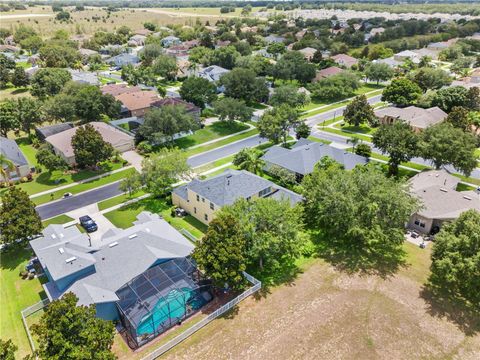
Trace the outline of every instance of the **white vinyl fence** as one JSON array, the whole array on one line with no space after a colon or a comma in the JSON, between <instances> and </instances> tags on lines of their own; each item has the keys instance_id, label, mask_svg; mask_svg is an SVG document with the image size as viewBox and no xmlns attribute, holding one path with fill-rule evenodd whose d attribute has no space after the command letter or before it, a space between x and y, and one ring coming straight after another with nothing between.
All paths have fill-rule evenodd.
<instances>
[{"instance_id":1,"label":"white vinyl fence","mask_svg":"<svg viewBox=\"0 0 480 360\"><path fill-rule=\"evenodd\" d=\"M26 320L27 317L41 310L47 306L50 302L51 301L47 298L46 298L33 305L22 310L21 311L22 320L28 337L29 342L33 352L35 351L35 346L33 340L31 336L29 327Z\"/></svg>"}]
</instances>

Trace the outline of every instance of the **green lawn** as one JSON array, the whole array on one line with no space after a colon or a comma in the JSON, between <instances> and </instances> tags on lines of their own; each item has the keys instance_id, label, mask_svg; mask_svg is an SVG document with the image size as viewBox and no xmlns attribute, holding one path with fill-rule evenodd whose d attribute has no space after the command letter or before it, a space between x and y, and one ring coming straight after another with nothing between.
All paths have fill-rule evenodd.
<instances>
[{"instance_id":1,"label":"green lawn","mask_svg":"<svg viewBox=\"0 0 480 360\"><path fill-rule=\"evenodd\" d=\"M137 170L130 168L125 170L112 174L90 181L86 182L64 189L53 192L33 198L32 201L37 205L45 203L54 200L60 199L64 193L69 192L73 194L77 194L104 185L120 180L124 178L129 174Z\"/></svg>"},{"instance_id":2,"label":"green lawn","mask_svg":"<svg viewBox=\"0 0 480 360\"><path fill-rule=\"evenodd\" d=\"M201 174L202 173L220 166L224 165L233 161L234 155L231 155L204 165L203 165L193 169L197 174Z\"/></svg>"},{"instance_id":3,"label":"green lawn","mask_svg":"<svg viewBox=\"0 0 480 360\"><path fill-rule=\"evenodd\" d=\"M20 138L15 140L19 147L21 151L24 155L31 167L37 167L38 165L36 158L37 149L33 147L29 139L27 138Z\"/></svg>"},{"instance_id":4,"label":"green lawn","mask_svg":"<svg viewBox=\"0 0 480 360\"><path fill-rule=\"evenodd\" d=\"M232 124L225 122L218 121L210 125L196 131L194 134L175 140L175 145L183 149L200 144L239 132L245 130L249 128L246 124L235 122Z\"/></svg>"},{"instance_id":5,"label":"green lawn","mask_svg":"<svg viewBox=\"0 0 480 360\"><path fill-rule=\"evenodd\" d=\"M117 196L111 198L97 203L98 207L100 211L103 210L110 208L116 205L121 204L127 201L141 196L146 194L145 190L141 190L130 196L128 194L124 194Z\"/></svg>"},{"instance_id":6,"label":"green lawn","mask_svg":"<svg viewBox=\"0 0 480 360\"><path fill-rule=\"evenodd\" d=\"M373 133L378 129L376 128L372 128L366 124L362 124L358 126L350 125L347 124L342 122L335 125L334 126L334 127L343 131L356 133L373 135Z\"/></svg>"},{"instance_id":7,"label":"green lawn","mask_svg":"<svg viewBox=\"0 0 480 360\"><path fill-rule=\"evenodd\" d=\"M184 229L188 230L193 235L198 238L202 237L207 228L208 227L190 215L183 218L172 217L171 212L172 206L166 203L166 199L151 198L147 198L113 211L104 214L104 216L112 222L116 227L125 229L131 226L136 219L136 216L143 211L148 211L159 214L174 227L179 230Z\"/></svg>"},{"instance_id":8,"label":"green lawn","mask_svg":"<svg viewBox=\"0 0 480 360\"><path fill-rule=\"evenodd\" d=\"M74 219L64 214L62 214L42 222L43 227L46 227L51 224L64 224L74 220Z\"/></svg>"},{"instance_id":9,"label":"green lawn","mask_svg":"<svg viewBox=\"0 0 480 360\"><path fill-rule=\"evenodd\" d=\"M12 339L19 349L15 357L19 359L32 352L28 340L21 318L20 311L27 307L36 303L46 297L41 284L47 280L46 277L30 280L21 278L19 274L24 268L30 257L33 255L31 251L19 248L1 254L0 277L1 281L0 292L0 333L3 340Z\"/></svg>"},{"instance_id":10,"label":"green lawn","mask_svg":"<svg viewBox=\"0 0 480 360\"><path fill-rule=\"evenodd\" d=\"M332 128L328 127L323 127L319 126L319 129L323 131L347 137L356 137L367 142L371 142L371 137L365 135L359 134L354 134L350 132L344 131L341 129Z\"/></svg>"},{"instance_id":11,"label":"green lawn","mask_svg":"<svg viewBox=\"0 0 480 360\"><path fill-rule=\"evenodd\" d=\"M308 139L309 140L311 141L318 142L326 144L330 144L331 142L331 141L320 139L316 137L312 136L309 136Z\"/></svg>"}]
</instances>

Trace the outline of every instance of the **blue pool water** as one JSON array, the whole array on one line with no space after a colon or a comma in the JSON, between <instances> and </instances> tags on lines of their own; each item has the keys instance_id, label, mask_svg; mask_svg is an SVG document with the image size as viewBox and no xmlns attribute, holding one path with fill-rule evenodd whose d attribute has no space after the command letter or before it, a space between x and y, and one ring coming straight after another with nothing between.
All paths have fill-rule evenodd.
<instances>
[{"instance_id":1,"label":"blue pool water","mask_svg":"<svg viewBox=\"0 0 480 360\"><path fill-rule=\"evenodd\" d=\"M161 324L169 319L182 318L185 313L185 304L190 300L193 295L191 289L187 288L183 288L180 290L174 289L167 294L164 299L160 299L153 309L151 314L145 317L140 323L137 328L137 336L154 333L155 329L159 327ZM171 303L171 310L169 313L169 303ZM192 306L196 308L197 303Z\"/></svg>"}]
</instances>

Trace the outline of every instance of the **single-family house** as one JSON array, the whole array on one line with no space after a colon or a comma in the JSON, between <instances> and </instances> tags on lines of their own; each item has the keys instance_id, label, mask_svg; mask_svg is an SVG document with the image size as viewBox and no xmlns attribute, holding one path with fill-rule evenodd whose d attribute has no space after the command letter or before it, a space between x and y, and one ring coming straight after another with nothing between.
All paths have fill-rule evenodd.
<instances>
[{"instance_id":1,"label":"single-family house","mask_svg":"<svg viewBox=\"0 0 480 360\"><path fill-rule=\"evenodd\" d=\"M191 103L185 101L179 98L173 97L165 97L167 98L160 99L152 103L151 106L154 107L160 108L164 106L180 106L184 107L187 113L191 115L199 122L200 118L201 109L195 105Z\"/></svg>"},{"instance_id":2,"label":"single-family house","mask_svg":"<svg viewBox=\"0 0 480 360\"><path fill-rule=\"evenodd\" d=\"M13 163L13 167L11 168L6 164L0 164L3 168L8 174L7 179L0 175L0 180L4 181L12 179L24 177L31 173L31 169L24 155L20 149L18 145L14 140L10 139L0 136L0 153L8 160Z\"/></svg>"},{"instance_id":3,"label":"single-family house","mask_svg":"<svg viewBox=\"0 0 480 360\"><path fill-rule=\"evenodd\" d=\"M381 27L374 27L376 28L372 28L369 33L373 38L374 36L383 34L385 32L385 28Z\"/></svg>"},{"instance_id":4,"label":"single-family house","mask_svg":"<svg viewBox=\"0 0 480 360\"><path fill-rule=\"evenodd\" d=\"M127 93L132 93L142 91L141 87L135 86L130 86L126 84L108 84L110 85L105 85L100 88L103 94L109 94L115 97L122 94Z\"/></svg>"},{"instance_id":5,"label":"single-family house","mask_svg":"<svg viewBox=\"0 0 480 360\"><path fill-rule=\"evenodd\" d=\"M358 59L357 59L346 54L338 54L331 57L330 58L335 62L341 66L343 66L347 68L351 68L354 65L358 64Z\"/></svg>"},{"instance_id":6,"label":"single-family house","mask_svg":"<svg viewBox=\"0 0 480 360\"><path fill-rule=\"evenodd\" d=\"M9 45L3 44L5 45L0 45L0 52L5 53L16 53L20 52L21 49L18 47L13 45Z\"/></svg>"},{"instance_id":7,"label":"single-family house","mask_svg":"<svg viewBox=\"0 0 480 360\"><path fill-rule=\"evenodd\" d=\"M265 163L264 169L268 172L273 166L277 166L287 170L295 175L297 180L301 180L304 176L312 172L315 166L322 158L327 157L341 164L346 170L350 170L359 165L364 165L369 161L364 157L330 145L318 142L314 142L306 139L301 139L289 149L279 146L274 146L268 149L262 158Z\"/></svg>"},{"instance_id":8,"label":"single-family house","mask_svg":"<svg viewBox=\"0 0 480 360\"><path fill-rule=\"evenodd\" d=\"M318 50L316 49L311 47L307 47L297 51L301 52L303 54L306 60L311 61L311 60L316 52Z\"/></svg>"},{"instance_id":9,"label":"single-family house","mask_svg":"<svg viewBox=\"0 0 480 360\"><path fill-rule=\"evenodd\" d=\"M420 59L425 56L426 56L432 59L433 60L438 60L438 56L440 52L441 51L434 50L427 48L420 48L422 49L411 50L416 54L417 54Z\"/></svg>"},{"instance_id":10,"label":"single-family house","mask_svg":"<svg viewBox=\"0 0 480 360\"><path fill-rule=\"evenodd\" d=\"M68 69L68 70L72 77L72 81L84 84L93 85L100 85L101 83L96 73L95 72L85 71L80 70Z\"/></svg>"},{"instance_id":11,"label":"single-family house","mask_svg":"<svg viewBox=\"0 0 480 360\"><path fill-rule=\"evenodd\" d=\"M139 35L147 37L148 35L153 34L153 31L146 29L137 29L139 30L135 30L135 35Z\"/></svg>"},{"instance_id":12,"label":"single-family house","mask_svg":"<svg viewBox=\"0 0 480 360\"><path fill-rule=\"evenodd\" d=\"M199 69L198 76L206 79L211 82L215 82L219 80L220 80L221 76L231 71L229 70L216 65L213 65L206 68L200 70Z\"/></svg>"},{"instance_id":13,"label":"single-family house","mask_svg":"<svg viewBox=\"0 0 480 360\"><path fill-rule=\"evenodd\" d=\"M160 41L163 47L169 47L173 45L177 45L181 43L181 41L179 38L172 35L168 35L170 36L165 37Z\"/></svg>"},{"instance_id":14,"label":"single-family house","mask_svg":"<svg viewBox=\"0 0 480 360\"><path fill-rule=\"evenodd\" d=\"M402 62L406 61L408 59L412 61L413 63L417 64L420 62L421 56L420 56L416 53L410 50L405 50L398 53L394 54L394 60Z\"/></svg>"},{"instance_id":15,"label":"single-family house","mask_svg":"<svg viewBox=\"0 0 480 360\"><path fill-rule=\"evenodd\" d=\"M98 131L104 140L112 145L114 149L122 153L134 149L134 141L133 137L103 122L91 122L90 124ZM60 156L70 165L75 165L75 154L71 143L73 137L79 127L74 127L47 137L45 141L51 145L55 153Z\"/></svg>"},{"instance_id":16,"label":"single-family house","mask_svg":"<svg viewBox=\"0 0 480 360\"><path fill-rule=\"evenodd\" d=\"M157 92L148 90L149 91L126 92L114 97L122 103L122 107L121 112L123 115L131 117L132 116L143 117L147 111L151 108L152 104L158 100L159 100L158 94Z\"/></svg>"},{"instance_id":17,"label":"single-family house","mask_svg":"<svg viewBox=\"0 0 480 360\"><path fill-rule=\"evenodd\" d=\"M5 45L10 45L15 46L16 44L15 39L14 41L14 36L12 35L10 35L4 38L3 42Z\"/></svg>"},{"instance_id":18,"label":"single-family house","mask_svg":"<svg viewBox=\"0 0 480 360\"><path fill-rule=\"evenodd\" d=\"M117 55L105 61L115 67L120 68L126 65L135 65L139 63L140 61L139 57L136 55L127 53L124 53Z\"/></svg>"},{"instance_id":19,"label":"single-family house","mask_svg":"<svg viewBox=\"0 0 480 360\"><path fill-rule=\"evenodd\" d=\"M276 43L283 43L285 40L285 38L281 36L273 35L274 34L267 36L264 39L264 40L267 44Z\"/></svg>"},{"instance_id":20,"label":"single-family house","mask_svg":"<svg viewBox=\"0 0 480 360\"><path fill-rule=\"evenodd\" d=\"M303 38L307 32L307 29L304 29L299 31L295 34L295 38L298 40L304 39Z\"/></svg>"},{"instance_id":21,"label":"single-family house","mask_svg":"<svg viewBox=\"0 0 480 360\"><path fill-rule=\"evenodd\" d=\"M81 48L78 50L82 58L82 60L87 61L90 56L98 54L98 52L94 50L83 48Z\"/></svg>"},{"instance_id":22,"label":"single-family house","mask_svg":"<svg viewBox=\"0 0 480 360\"><path fill-rule=\"evenodd\" d=\"M379 59L373 60L373 63L382 63L387 65L391 68L393 69L397 68L403 64L403 60L401 61L395 60L394 57L388 57L390 58Z\"/></svg>"},{"instance_id":23,"label":"single-family house","mask_svg":"<svg viewBox=\"0 0 480 360\"><path fill-rule=\"evenodd\" d=\"M335 66L331 66L333 67L329 67L318 71L317 70L315 78L311 81L316 82L324 78L330 77L331 76L336 75L340 73L345 71L345 70Z\"/></svg>"},{"instance_id":24,"label":"single-family house","mask_svg":"<svg viewBox=\"0 0 480 360\"><path fill-rule=\"evenodd\" d=\"M74 127L73 123L69 122L64 122L66 123L61 123L50 125L44 127L38 128L35 129L35 132L39 140L43 141L48 137L56 134L70 129Z\"/></svg>"},{"instance_id":25,"label":"single-family house","mask_svg":"<svg viewBox=\"0 0 480 360\"><path fill-rule=\"evenodd\" d=\"M420 200L421 204L421 208L411 216L407 227L426 234L434 234L438 232L444 222L454 220L459 217L461 213L472 209L480 211L480 193L472 191L455 191L460 180L442 168L441 170L429 170L421 172L410 179L410 192Z\"/></svg>"},{"instance_id":26,"label":"single-family house","mask_svg":"<svg viewBox=\"0 0 480 360\"><path fill-rule=\"evenodd\" d=\"M78 305L95 307L97 317L107 320L120 321L124 327L130 343L139 346L172 327L193 314L212 299L211 284L197 269L195 264L189 257L193 249L193 244L156 213L143 212L138 215L134 225L126 229L111 228L97 241L91 240L87 234L81 233L76 226L65 228L61 225L50 225L44 229L42 236L30 241L32 247L48 280L43 286L46 294L50 300L55 300L70 292L74 293L78 299ZM162 316L156 316L163 303Z\"/></svg>"},{"instance_id":27,"label":"single-family house","mask_svg":"<svg viewBox=\"0 0 480 360\"><path fill-rule=\"evenodd\" d=\"M190 183L175 188L172 193L172 200L173 204L184 209L191 215L203 223L208 224L214 217L217 210L226 205L231 205L238 199L242 198L247 200L266 197L289 200L293 205L303 200L301 196L266 179L244 170L241 171L229 169L220 174L208 179L194 179Z\"/></svg>"},{"instance_id":28,"label":"single-family house","mask_svg":"<svg viewBox=\"0 0 480 360\"><path fill-rule=\"evenodd\" d=\"M392 124L397 121L403 121L409 124L414 131L418 132L430 126L440 123L446 119L447 115L444 111L437 107L425 109L414 106L410 106L405 108L399 108L391 106L389 107L381 108L374 111L375 115L381 124Z\"/></svg>"},{"instance_id":29,"label":"single-family house","mask_svg":"<svg viewBox=\"0 0 480 360\"><path fill-rule=\"evenodd\" d=\"M128 41L128 45L130 46L139 47L137 46L142 46L145 44L146 36L142 35L135 35L131 37L130 37Z\"/></svg>"}]
</instances>

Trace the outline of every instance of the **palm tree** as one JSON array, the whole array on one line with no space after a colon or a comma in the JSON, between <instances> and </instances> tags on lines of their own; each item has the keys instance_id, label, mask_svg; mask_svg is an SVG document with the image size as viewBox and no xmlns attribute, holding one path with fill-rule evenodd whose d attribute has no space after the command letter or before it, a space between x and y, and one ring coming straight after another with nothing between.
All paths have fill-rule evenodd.
<instances>
[{"instance_id":1,"label":"palm tree","mask_svg":"<svg viewBox=\"0 0 480 360\"><path fill-rule=\"evenodd\" d=\"M233 164L237 166L242 170L246 170L255 174L259 174L262 173L265 162L260 157L264 154L261 150L253 148L245 148L238 153L233 160Z\"/></svg>"},{"instance_id":2,"label":"palm tree","mask_svg":"<svg viewBox=\"0 0 480 360\"><path fill-rule=\"evenodd\" d=\"M360 138L356 137L352 137L346 140L347 145L349 143L351 143L353 147L353 151L354 151L356 146L360 143Z\"/></svg>"},{"instance_id":3,"label":"palm tree","mask_svg":"<svg viewBox=\"0 0 480 360\"><path fill-rule=\"evenodd\" d=\"M7 181L9 180L10 176L10 172L16 169L15 164L4 155L0 153L0 178L2 178Z\"/></svg>"}]
</instances>

